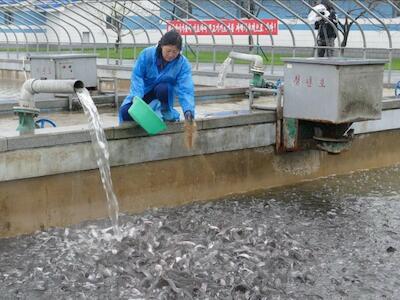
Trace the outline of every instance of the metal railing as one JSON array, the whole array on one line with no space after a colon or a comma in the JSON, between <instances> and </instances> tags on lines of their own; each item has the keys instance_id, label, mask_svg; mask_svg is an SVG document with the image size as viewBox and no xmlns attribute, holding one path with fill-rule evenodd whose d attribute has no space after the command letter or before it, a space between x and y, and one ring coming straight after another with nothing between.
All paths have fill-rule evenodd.
<instances>
[{"instance_id":1,"label":"metal railing","mask_svg":"<svg viewBox=\"0 0 400 300\"><path fill-rule=\"evenodd\" d=\"M318 47L315 25L307 20L308 14L313 11L332 25L334 24L313 8L307 0L210 0L206 1L180 0L113 1L109 0L22 0L20 1L0 1L0 49L5 58L18 58L32 52L70 52L75 51L97 53L105 64L130 64L144 47L156 44L166 30L174 28L184 34L185 52L191 61L195 70L216 71L230 51L234 50L262 55L268 67L266 72L272 75L280 73L280 56L316 56ZM334 48L336 56L388 59L386 81L391 82L393 73L400 63L400 41L396 36L400 28L400 1L391 0L369 1L350 0L341 2L330 1L335 10L340 23L338 27L334 27L337 34L336 43ZM266 18L278 26L277 31L273 32L271 23Z\"/></svg>"}]
</instances>

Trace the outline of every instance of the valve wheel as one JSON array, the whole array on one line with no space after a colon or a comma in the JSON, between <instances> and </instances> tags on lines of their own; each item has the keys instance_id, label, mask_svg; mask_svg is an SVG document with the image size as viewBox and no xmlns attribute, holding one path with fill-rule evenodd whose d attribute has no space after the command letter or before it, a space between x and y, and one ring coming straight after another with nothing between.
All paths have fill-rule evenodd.
<instances>
[{"instance_id":1,"label":"valve wheel","mask_svg":"<svg viewBox=\"0 0 400 300\"><path fill-rule=\"evenodd\" d=\"M52 120L43 118L41 119L39 119L35 121L35 124L37 128L45 128L46 124L49 124L51 128L52 127L56 127L56 125Z\"/></svg>"}]
</instances>

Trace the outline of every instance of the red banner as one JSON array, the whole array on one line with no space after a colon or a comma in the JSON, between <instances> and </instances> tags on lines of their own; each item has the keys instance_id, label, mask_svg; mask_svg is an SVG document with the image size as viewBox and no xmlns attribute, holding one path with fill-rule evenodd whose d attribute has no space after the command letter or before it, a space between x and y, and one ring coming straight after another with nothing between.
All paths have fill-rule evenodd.
<instances>
[{"instance_id":1,"label":"red banner","mask_svg":"<svg viewBox=\"0 0 400 300\"><path fill-rule=\"evenodd\" d=\"M235 19L224 19L219 22L216 20L203 20L202 22L195 20L185 20L186 24L179 20L172 20L167 23L167 30L175 29L182 35L211 35L210 29L214 35L229 35L230 33L234 35L247 35L251 34L256 35L278 35L278 19L260 19L265 25L254 19L241 19L241 22ZM246 25L245 27L242 23Z\"/></svg>"}]
</instances>

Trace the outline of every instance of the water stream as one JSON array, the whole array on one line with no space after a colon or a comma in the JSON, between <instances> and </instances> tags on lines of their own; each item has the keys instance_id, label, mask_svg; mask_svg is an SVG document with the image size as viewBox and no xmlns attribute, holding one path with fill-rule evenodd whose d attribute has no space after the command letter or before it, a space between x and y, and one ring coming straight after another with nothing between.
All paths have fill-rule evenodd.
<instances>
[{"instance_id":1,"label":"water stream","mask_svg":"<svg viewBox=\"0 0 400 300\"><path fill-rule=\"evenodd\" d=\"M76 93L81 103L85 113L89 121L89 129L92 141L92 143L100 173L103 186L106 193L109 217L110 217L115 236L119 239L121 235L118 223L118 214L119 210L118 201L114 192L113 187L109 162L109 156L108 143L101 125L100 118L96 107L87 89L83 88L84 89L77 89Z\"/></svg>"},{"instance_id":2,"label":"water stream","mask_svg":"<svg viewBox=\"0 0 400 300\"><path fill-rule=\"evenodd\" d=\"M220 88L224 88L225 86L225 80L228 70L228 69L231 65L232 61L232 58L228 57L227 57L221 66L221 68L218 75L217 87Z\"/></svg>"}]
</instances>

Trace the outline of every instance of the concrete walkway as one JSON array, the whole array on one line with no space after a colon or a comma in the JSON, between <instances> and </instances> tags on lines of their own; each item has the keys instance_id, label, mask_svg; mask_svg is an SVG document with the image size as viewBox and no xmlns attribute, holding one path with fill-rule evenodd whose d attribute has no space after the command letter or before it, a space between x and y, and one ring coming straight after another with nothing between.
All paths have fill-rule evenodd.
<instances>
[{"instance_id":1,"label":"concrete walkway","mask_svg":"<svg viewBox=\"0 0 400 300\"><path fill-rule=\"evenodd\" d=\"M200 120L225 117L245 114L249 114L249 106L248 97L243 97L245 98L224 102L204 102L206 103L199 102L196 106L196 119ZM64 127L77 126L86 129L88 122L87 118L82 111L59 111L51 112L41 111L38 119L44 118L49 119L55 122L58 128ZM18 116L7 114L0 115L0 137L6 137L10 135L15 135L15 132L18 125ZM104 128L108 128L118 126L118 114L115 108L97 108ZM268 96L264 97L260 97L255 102L260 105L269 106L273 111L275 106L274 97L272 96ZM180 113L182 119L182 111L179 105L175 107Z\"/></svg>"},{"instance_id":2,"label":"concrete walkway","mask_svg":"<svg viewBox=\"0 0 400 300\"><path fill-rule=\"evenodd\" d=\"M247 95L242 97L231 100L197 101L196 106L196 119L201 120L212 118L217 118L245 114L249 114L249 103ZM54 121L58 127L79 126L86 130L88 120L82 111L50 111L42 109L38 118L45 118ZM10 113L0 113L0 137L5 136L14 135L18 122L18 117ZM118 126L118 115L115 108L107 107L99 107L98 109L104 128ZM265 107L270 110L274 110L276 106L274 96L264 96L255 99L254 104ZM389 98L394 96L394 90L391 88L384 88L382 97ZM19 93L20 86L16 85L14 86L9 86L9 90L14 90L15 94ZM7 82L0 81L0 90L4 90L7 86ZM176 109L182 114L181 108L177 104ZM11 99L5 99L4 102L9 102ZM196 89L202 90L205 88L197 88Z\"/></svg>"}]
</instances>

